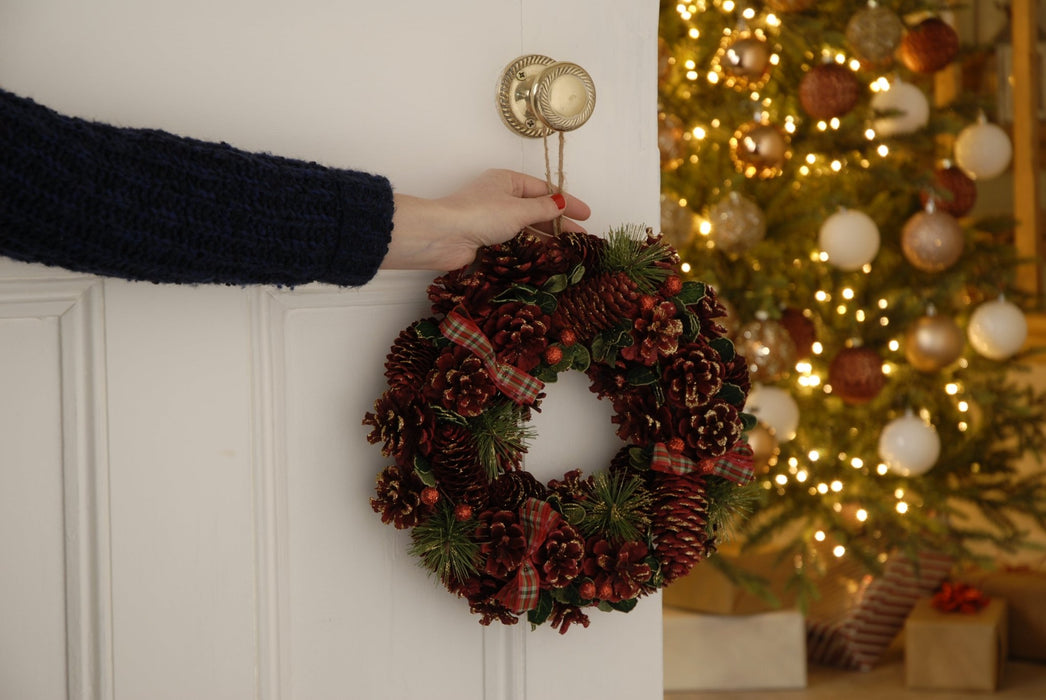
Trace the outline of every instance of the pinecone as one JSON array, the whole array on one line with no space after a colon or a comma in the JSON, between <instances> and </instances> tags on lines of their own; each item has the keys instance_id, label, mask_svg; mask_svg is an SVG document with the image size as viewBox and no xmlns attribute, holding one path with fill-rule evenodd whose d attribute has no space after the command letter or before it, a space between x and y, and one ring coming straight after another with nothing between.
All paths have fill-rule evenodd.
<instances>
[{"instance_id":1,"label":"pinecone","mask_svg":"<svg viewBox=\"0 0 1046 700\"><path fill-rule=\"evenodd\" d=\"M649 552L646 545L637 541L625 542L616 548L607 540L598 537L588 540L586 556L582 566L584 574L593 579L599 599L611 603L634 598L648 588L653 573L649 565L644 562Z\"/></svg>"},{"instance_id":2,"label":"pinecone","mask_svg":"<svg viewBox=\"0 0 1046 700\"><path fill-rule=\"evenodd\" d=\"M729 335L729 329L724 325L720 323L715 319L727 319L728 311L725 305L719 300L716 290L711 285L706 285L705 294L697 303L690 306L689 310L697 314L700 322L701 334L707 339Z\"/></svg>"},{"instance_id":3,"label":"pinecone","mask_svg":"<svg viewBox=\"0 0 1046 700\"><path fill-rule=\"evenodd\" d=\"M550 490L558 495L564 502L577 502L586 499L590 491L591 477L583 477L583 472L579 468L565 473L562 480L550 480L548 486Z\"/></svg>"},{"instance_id":4,"label":"pinecone","mask_svg":"<svg viewBox=\"0 0 1046 700\"><path fill-rule=\"evenodd\" d=\"M445 350L437 359L435 368L429 380L429 387L444 407L466 417L475 417L484 412L490 400L498 391L479 358L469 351L459 346L454 346Z\"/></svg>"},{"instance_id":5,"label":"pinecone","mask_svg":"<svg viewBox=\"0 0 1046 700\"><path fill-rule=\"evenodd\" d=\"M587 342L600 332L636 315L640 295L634 282L623 272L617 271L589 277L560 294L557 308L553 315L553 325L557 330L569 328L574 331L581 342Z\"/></svg>"},{"instance_id":6,"label":"pinecone","mask_svg":"<svg viewBox=\"0 0 1046 700\"><path fill-rule=\"evenodd\" d=\"M462 268L436 278L428 289L428 296L432 303L432 312L443 317L457 306L463 304L477 316L484 315L490 309L490 298L497 293L486 278L481 274L468 268Z\"/></svg>"},{"instance_id":7,"label":"pinecone","mask_svg":"<svg viewBox=\"0 0 1046 700\"><path fill-rule=\"evenodd\" d=\"M365 414L362 424L372 426L372 431L366 438L371 445L383 441L382 455L400 457L410 449L417 448L424 452L428 450L434 426L434 416L413 402L411 391L389 389L375 401L374 412Z\"/></svg>"},{"instance_id":8,"label":"pinecone","mask_svg":"<svg viewBox=\"0 0 1046 700\"><path fill-rule=\"evenodd\" d=\"M507 302L495 308L485 321L482 328L484 335L492 342L499 361L513 365L526 372L533 370L542 360L542 355L549 343L548 336L552 320L536 305L513 302Z\"/></svg>"},{"instance_id":9,"label":"pinecone","mask_svg":"<svg viewBox=\"0 0 1046 700\"><path fill-rule=\"evenodd\" d=\"M475 532L475 538L480 544L480 549L485 561L484 573L503 580L508 578L510 573L518 568L526 555L527 543L524 529L518 518L518 514L513 511L489 509L479 516L480 523Z\"/></svg>"},{"instance_id":10,"label":"pinecone","mask_svg":"<svg viewBox=\"0 0 1046 700\"><path fill-rule=\"evenodd\" d=\"M658 405L656 398L652 392L630 392L621 394L613 398L614 415L610 421L618 426L616 434L627 442L647 444L661 440L668 426L672 426L673 422L668 405Z\"/></svg>"},{"instance_id":11,"label":"pinecone","mask_svg":"<svg viewBox=\"0 0 1046 700\"><path fill-rule=\"evenodd\" d=\"M431 513L432 509L421 502L420 493L424 485L413 471L405 471L396 465L391 465L383 470L378 476L376 489L377 495L370 500L371 507L376 513L380 513L382 522L386 524L391 523L398 529L408 529L414 527Z\"/></svg>"},{"instance_id":12,"label":"pinecone","mask_svg":"<svg viewBox=\"0 0 1046 700\"><path fill-rule=\"evenodd\" d=\"M529 284L540 288L551 276L569 271L570 264L564 249L533 234L524 232L507 242L501 244L480 248L477 255L477 264L491 277L497 279L500 284L507 286L514 284Z\"/></svg>"},{"instance_id":13,"label":"pinecone","mask_svg":"<svg viewBox=\"0 0 1046 700\"><path fill-rule=\"evenodd\" d=\"M544 499L547 494L547 490L531 473L524 471L515 470L502 473L491 485L489 491L489 507L507 510L518 510L527 498L532 498Z\"/></svg>"},{"instance_id":14,"label":"pinecone","mask_svg":"<svg viewBox=\"0 0 1046 700\"><path fill-rule=\"evenodd\" d=\"M573 232L563 232L556 240L566 253L571 266L579 264L583 265L586 270L594 270L599 267L606 247L606 239L589 234Z\"/></svg>"},{"instance_id":15,"label":"pinecone","mask_svg":"<svg viewBox=\"0 0 1046 700\"><path fill-rule=\"evenodd\" d=\"M677 435L683 438L699 459L720 456L736 443L742 433L738 410L730 404L718 400L711 405L679 420L677 426Z\"/></svg>"},{"instance_id":16,"label":"pinecone","mask_svg":"<svg viewBox=\"0 0 1046 700\"><path fill-rule=\"evenodd\" d=\"M504 581L495 579L488 576L477 576L462 582L448 582L447 587L451 592L467 599L470 605L470 611L481 616L480 624L486 626L496 620L505 625L510 625L518 623L518 617L495 599L496 594L505 586Z\"/></svg>"},{"instance_id":17,"label":"pinecone","mask_svg":"<svg viewBox=\"0 0 1046 700\"><path fill-rule=\"evenodd\" d=\"M558 527L550 532L547 539L540 547L535 556L535 561L542 575L542 579L553 588L563 588L570 584L581 572L581 564L585 551L585 543L579 532L567 522L561 522Z\"/></svg>"},{"instance_id":18,"label":"pinecone","mask_svg":"<svg viewBox=\"0 0 1046 700\"><path fill-rule=\"evenodd\" d=\"M557 629L560 634L565 634L572 624L580 624L586 629L590 623L589 617L577 606L559 602L558 601L553 604L553 608L550 617L550 625L553 629Z\"/></svg>"},{"instance_id":19,"label":"pinecone","mask_svg":"<svg viewBox=\"0 0 1046 700\"><path fill-rule=\"evenodd\" d=\"M455 503L466 503L478 510L486 507L487 477L477 458L475 439L467 427L451 423L439 423L432 440L431 463L433 473L441 490Z\"/></svg>"},{"instance_id":20,"label":"pinecone","mask_svg":"<svg viewBox=\"0 0 1046 700\"><path fill-rule=\"evenodd\" d=\"M715 552L715 540L708 535L707 520L708 505L702 476L694 474L680 475L657 473L655 491L657 495L653 510L657 515L652 524L654 554L661 563L665 585L688 573L694 565Z\"/></svg>"},{"instance_id":21,"label":"pinecone","mask_svg":"<svg viewBox=\"0 0 1046 700\"><path fill-rule=\"evenodd\" d=\"M649 366L655 364L660 356L669 356L677 351L679 338L682 334L683 328L682 320L676 318L677 308L671 301L654 305L633 322L633 345L622 348L620 352L622 358Z\"/></svg>"},{"instance_id":22,"label":"pinecone","mask_svg":"<svg viewBox=\"0 0 1046 700\"><path fill-rule=\"evenodd\" d=\"M714 349L702 343L691 343L669 360L664 368L662 378L667 400L677 406L692 410L709 402L723 386L723 377L726 372L720 357Z\"/></svg>"},{"instance_id":23,"label":"pinecone","mask_svg":"<svg viewBox=\"0 0 1046 700\"><path fill-rule=\"evenodd\" d=\"M386 359L385 372L390 388L415 390L426 382L428 373L433 368L438 352L437 348L428 340L419 337L413 326L402 331L394 342Z\"/></svg>"}]
</instances>

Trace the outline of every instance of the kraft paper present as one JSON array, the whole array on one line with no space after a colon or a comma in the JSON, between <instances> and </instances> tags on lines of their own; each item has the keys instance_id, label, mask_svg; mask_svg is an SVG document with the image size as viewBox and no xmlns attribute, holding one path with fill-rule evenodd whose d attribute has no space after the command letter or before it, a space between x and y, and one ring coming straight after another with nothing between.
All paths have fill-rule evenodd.
<instances>
[{"instance_id":1,"label":"kraft paper present","mask_svg":"<svg viewBox=\"0 0 1046 700\"><path fill-rule=\"evenodd\" d=\"M980 690L991 691L997 688L1003 672L1007 651L1007 605L1005 600L993 598L986 607L973 614L939 611L933 607L931 598L924 598L917 602L905 624L905 665L906 685L911 688L957 690Z\"/></svg>"},{"instance_id":2,"label":"kraft paper present","mask_svg":"<svg viewBox=\"0 0 1046 700\"><path fill-rule=\"evenodd\" d=\"M1037 570L1018 570L980 571L965 573L959 578L964 582L977 587L993 598L1005 599L1008 608L1009 654L1011 658L1046 662L1046 572Z\"/></svg>"},{"instance_id":3,"label":"kraft paper present","mask_svg":"<svg viewBox=\"0 0 1046 700\"><path fill-rule=\"evenodd\" d=\"M748 554L730 555L719 553L715 556L728 559L731 564L766 579L768 588L777 599L778 605L736 585L721 571L709 562L700 563L685 576L671 583L663 592L664 605L686 610L714 614L752 614L796 607L796 596L785 587L788 579L794 572L788 561L781 563L779 554L774 551Z\"/></svg>"},{"instance_id":4,"label":"kraft paper present","mask_svg":"<svg viewBox=\"0 0 1046 700\"><path fill-rule=\"evenodd\" d=\"M803 617L796 609L746 615L710 615L665 607L663 616L664 682L666 691L795 689L807 687L807 670Z\"/></svg>"}]
</instances>

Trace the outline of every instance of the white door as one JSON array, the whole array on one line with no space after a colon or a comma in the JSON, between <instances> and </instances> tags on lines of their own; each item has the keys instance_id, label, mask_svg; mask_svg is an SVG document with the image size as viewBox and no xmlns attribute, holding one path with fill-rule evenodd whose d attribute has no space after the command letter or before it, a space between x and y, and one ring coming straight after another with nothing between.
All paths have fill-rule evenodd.
<instances>
[{"instance_id":1,"label":"white door","mask_svg":"<svg viewBox=\"0 0 1046 700\"><path fill-rule=\"evenodd\" d=\"M0 258L0 699L322 698L649 699L661 697L660 604L653 596L628 615L593 613L592 625L561 636L547 628L480 626L463 601L448 595L405 554L405 535L381 524L367 503L383 459L365 439L362 416L383 389L383 359L398 330L427 313L425 290L430 273L385 273L359 290L161 286L100 279ZM658 178L655 121L657 3L632 0L471 0L415 2L364 0L0 0L0 85L65 112L123 125L154 127L243 147L387 174L401 192L443 195L489 166L545 174L542 143L517 137L502 125L493 104L500 70L521 54L538 53L580 64L592 74L599 97L591 122L566 137L567 187L593 204L592 232L627 222L657 223ZM609 412L578 380L552 388L531 457L544 479L573 467L600 468L613 449Z\"/></svg>"}]
</instances>

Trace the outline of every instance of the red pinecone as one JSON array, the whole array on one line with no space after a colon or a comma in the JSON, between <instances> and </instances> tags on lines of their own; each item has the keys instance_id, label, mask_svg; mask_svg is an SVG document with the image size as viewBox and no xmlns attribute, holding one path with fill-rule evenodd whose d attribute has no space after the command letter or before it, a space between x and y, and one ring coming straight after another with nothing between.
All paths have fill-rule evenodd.
<instances>
[{"instance_id":1,"label":"red pinecone","mask_svg":"<svg viewBox=\"0 0 1046 700\"><path fill-rule=\"evenodd\" d=\"M414 527L428 516L433 509L421 502L420 493L425 486L413 471L406 471L394 464L383 470L377 477L376 496L371 498L370 503L373 510L381 515L382 522L386 524L391 523L398 529L408 529Z\"/></svg>"},{"instance_id":2,"label":"red pinecone","mask_svg":"<svg viewBox=\"0 0 1046 700\"><path fill-rule=\"evenodd\" d=\"M571 328L582 342L587 342L600 332L636 315L640 295L634 282L623 272L617 271L589 277L570 287L559 295L557 308L553 315L553 324L556 329Z\"/></svg>"},{"instance_id":3,"label":"red pinecone","mask_svg":"<svg viewBox=\"0 0 1046 700\"><path fill-rule=\"evenodd\" d=\"M394 390L389 389L375 401L373 413L366 413L362 423L373 428L367 439L372 445L383 441L382 454L386 456L400 456L410 449L416 448L426 452L429 447L434 426L434 417L412 401L412 393L402 389Z\"/></svg>"},{"instance_id":4,"label":"red pinecone","mask_svg":"<svg viewBox=\"0 0 1046 700\"><path fill-rule=\"evenodd\" d=\"M429 381L429 386L444 407L466 417L474 417L482 414L491 399L498 391L479 358L467 350L459 346L453 346L446 349L437 359L435 368Z\"/></svg>"},{"instance_id":5,"label":"red pinecone","mask_svg":"<svg viewBox=\"0 0 1046 700\"><path fill-rule=\"evenodd\" d=\"M640 444L647 444L663 440L666 432L670 432L670 426L674 423L667 404L659 405L652 392L630 392L621 394L613 398L613 406L615 414L610 421L618 426L616 432L624 441Z\"/></svg>"},{"instance_id":6,"label":"red pinecone","mask_svg":"<svg viewBox=\"0 0 1046 700\"><path fill-rule=\"evenodd\" d=\"M565 232L556 238L556 243L563 248L572 266L579 264L583 265L586 270L594 270L598 268L606 248L606 240L590 234L571 232Z\"/></svg>"},{"instance_id":7,"label":"red pinecone","mask_svg":"<svg viewBox=\"0 0 1046 700\"><path fill-rule=\"evenodd\" d=\"M688 573L694 565L715 552L715 539L709 536L707 524L707 500L702 476L694 474L680 475L656 473L655 478L657 495L652 511L657 514L652 523L654 543L654 554L661 563L666 584Z\"/></svg>"},{"instance_id":8,"label":"red pinecone","mask_svg":"<svg viewBox=\"0 0 1046 700\"><path fill-rule=\"evenodd\" d=\"M463 304L474 314L478 316L486 313L490 306L489 300L495 293L484 276L467 268L461 268L436 278L428 289L428 296L432 303L432 312L443 317L457 306Z\"/></svg>"},{"instance_id":9,"label":"red pinecone","mask_svg":"<svg viewBox=\"0 0 1046 700\"><path fill-rule=\"evenodd\" d=\"M563 248L533 234L524 232L504 243L480 248L477 254L476 264L488 275L497 279L503 284L528 284L539 287L547 281L551 276L568 272L571 265Z\"/></svg>"},{"instance_id":10,"label":"red pinecone","mask_svg":"<svg viewBox=\"0 0 1046 700\"><path fill-rule=\"evenodd\" d=\"M580 607L556 601L553 605L553 609L550 617L550 625L553 629L557 629L560 634L565 634L572 624L579 624L583 627L587 628L590 623L589 617L582 611Z\"/></svg>"},{"instance_id":11,"label":"red pinecone","mask_svg":"<svg viewBox=\"0 0 1046 700\"><path fill-rule=\"evenodd\" d=\"M691 410L709 403L722 387L725 368L718 353L709 346L702 343L691 343L668 361L662 373L663 384L668 401L678 406Z\"/></svg>"},{"instance_id":12,"label":"red pinecone","mask_svg":"<svg viewBox=\"0 0 1046 700\"><path fill-rule=\"evenodd\" d=\"M733 405L718 400L710 405L680 419L677 425L677 434L684 439L699 459L720 456L736 443L741 434L741 424L738 411Z\"/></svg>"},{"instance_id":13,"label":"red pinecone","mask_svg":"<svg viewBox=\"0 0 1046 700\"><path fill-rule=\"evenodd\" d=\"M502 473L491 485L489 491L489 507L507 510L518 510L525 500L532 497L542 499L547 495L547 489L529 472L517 470Z\"/></svg>"},{"instance_id":14,"label":"red pinecone","mask_svg":"<svg viewBox=\"0 0 1046 700\"><path fill-rule=\"evenodd\" d=\"M622 358L649 366L653 365L660 356L670 356L678 350L678 342L683 330L683 322L676 317L677 309L673 302L663 302L655 305L634 321L633 332L633 345L622 348L620 352Z\"/></svg>"},{"instance_id":15,"label":"red pinecone","mask_svg":"<svg viewBox=\"0 0 1046 700\"><path fill-rule=\"evenodd\" d=\"M430 456L432 471L442 491L456 503L465 503L477 509L486 507L487 479L485 471L478 461L475 439L471 431L467 427L451 423L439 423L432 440L432 448Z\"/></svg>"},{"instance_id":16,"label":"red pinecone","mask_svg":"<svg viewBox=\"0 0 1046 700\"><path fill-rule=\"evenodd\" d=\"M561 522L557 528L551 531L546 540L536 552L535 561L542 575L542 579L552 588L563 588L570 584L581 572L581 564L585 551L584 539L576 529L566 522Z\"/></svg>"},{"instance_id":17,"label":"red pinecone","mask_svg":"<svg viewBox=\"0 0 1046 700\"><path fill-rule=\"evenodd\" d=\"M438 352L437 348L428 340L419 337L413 326L402 331L394 342L385 362L385 375L391 388L402 388L414 391L425 383L428 373L433 368Z\"/></svg>"},{"instance_id":18,"label":"red pinecone","mask_svg":"<svg viewBox=\"0 0 1046 700\"><path fill-rule=\"evenodd\" d=\"M709 285L705 285L705 295L696 303L687 308L697 314L700 322L701 334L706 338L720 337L729 335L729 331L725 325L720 323L715 319L725 319L728 315L728 311L725 305L720 301L714 288Z\"/></svg>"},{"instance_id":19,"label":"red pinecone","mask_svg":"<svg viewBox=\"0 0 1046 700\"><path fill-rule=\"evenodd\" d=\"M524 529L516 512L504 510L497 511L492 509L479 514L480 523L475 532L475 538L480 544L480 550L485 560L485 573L499 579L507 579L510 573L518 568L526 555L527 543Z\"/></svg>"},{"instance_id":20,"label":"red pinecone","mask_svg":"<svg viewBox=\"0 0 1046 700\"><path fill-rule=\"evenodd\" d=\"M483 332L493 345L499 361L513 365L526 372L533 370L542 361L542 355L549 343L548 337L552 320L537 305L514 302L507 302L494 308L487 317L482 327Z\"/></svg>"},{"instance_id":21,"label":"red pinecone","mask_svg":"<svg viewBox=\"0 0 1046 700\"><path fill-rule=\"evenodd\" d=\"M649 565L644 562L649 552L646 545L637 541L624 542L616 549L608 540L597 537L589 540L586 555L582 567L584 574L593 579L599 598L610 603L635 598L647 588L653 573Z\"/></svg>"},{"instance_id":22,"label":"red pinecone","mask_svg":"<svg viewBox=\"0 0 1046 700\"><path fill-rule=\"evenodd\" d=\"M569 502L575 502L586 499L590 491L591 477L584 477L581 469L575 469L565 473L562 480L551 480L548 485L549 489L553 492L559 495L562 500Z\"/></svg>"}]
</instances>

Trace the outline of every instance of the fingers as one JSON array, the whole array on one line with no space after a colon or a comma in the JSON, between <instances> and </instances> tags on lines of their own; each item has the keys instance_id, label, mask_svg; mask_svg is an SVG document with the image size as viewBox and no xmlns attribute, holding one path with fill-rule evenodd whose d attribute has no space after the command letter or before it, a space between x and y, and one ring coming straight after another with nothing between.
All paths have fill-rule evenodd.
<instances>
[{"instance_id":1,"label":"fingers","mask_svg":"<svg viewBox=\"0 0 1046 700\"><path fill-rule=\"evenodd\" d=\"M544 180L520 172L507 170L492 172L508 175L512 194L518 197L531 198L550 196L548 185ZM559 211L553 213L552 217L560 215L578 220L587 220L591 214L590 207L584 202L571 194L563 193L563 195L550 195L565 197L565 206L558 206Z\"/></svg>"}]
</instances>

